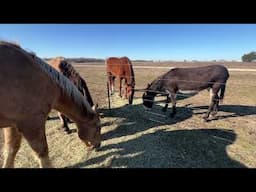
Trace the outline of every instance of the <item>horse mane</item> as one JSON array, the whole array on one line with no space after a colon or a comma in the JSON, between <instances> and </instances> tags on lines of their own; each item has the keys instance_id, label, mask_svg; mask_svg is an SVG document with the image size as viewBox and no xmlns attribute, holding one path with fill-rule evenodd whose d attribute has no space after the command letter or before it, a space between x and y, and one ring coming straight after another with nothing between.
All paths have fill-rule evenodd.
<instances>
[{"instance_id":1,"label":"horse mane","mask_svg":"<svg viewBox=\"0 0 256 192\"><path fill-rule=\"evenodd\" d=\"M161 76L160 76L155 79L149 84L148 85L146 89L156 91L160 91L162 83L161 80L162 82L163 76L162 74Z\"/></svg>"},{"instance_id":2,"label":"horse mane","mask_svg":"<svg viewBox=\"0 0 256 192\"><path fill-rule=\"evenodd\" d=\"M12 41L8 41L0 40L0 45L5 45L12 46L17 48L21 48L21 47L18 43L13 41L12 43Z\"/></svg>"},{"instance_id":3,"label":"horse mane","mask_svg":"<svg viewBox=\"0 0 256 192\"><path fill-rule=\"evenodd\" d=\"M84 113L90 116L93 116L94 112L91 108L88 102L84 99L82 95L71 81L66 77L60 73L58 71L48 64L43 60L38 57L33 53L30 53L25 50L18 45L12 43L1 41L0 45L2 44L13 47L17 49L27 55L34 65L47 74L54 83L61 88L62 92L68 96Z\"/></svg>"},{"instance_id":4,"label":"horse mane","mask_svg":"<svg viewBox=\"0 0 256 192\"><path fill-rule=\"evenodd\" d=\"M132 86L135 86L135 77L134 72L131 61L128 59L129 60L129 64L131 76L131 82L130 82Z\"/></svg>"},{"instance_id":5,"label":"horse mane","mask_svg":"<svg viewBox=\"0 0 256 192\"><path fill-rule=\"evenodd\" d=\"M126 59L128 61L128 65L130 73L131 78L129 84L132 84L130 85L135 86L135 81L134 72L131 61L128 57L125 56L120 58L121 59Z\"/></svg>"},{"instance_id":6,"label":"horse mane","mask_svg":"<svg viewBox=\"0 0 256 192\"><path fill-rule=\"evenodd\" d=\"M75 69L69 62L66 61L64 57L58 57L55 59L61 59L59 67L63 75L67 77L69 79L77 79L78 85L77 85L79 90L87 99L87 100L92 107L93 105L93 101L88 89L88 88L85 81ZM85 90L85 95L84 93Z\"/></svg>"}]
</instances>

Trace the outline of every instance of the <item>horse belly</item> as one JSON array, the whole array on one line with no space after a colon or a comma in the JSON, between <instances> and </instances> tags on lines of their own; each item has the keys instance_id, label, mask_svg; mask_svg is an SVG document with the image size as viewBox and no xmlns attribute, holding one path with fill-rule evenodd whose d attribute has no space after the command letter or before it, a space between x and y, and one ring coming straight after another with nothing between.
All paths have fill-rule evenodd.
<instances>
[{"instance_id":1,"label":"horse belly","mask_svg":"<svg viewBox=\"0 0 256 192\"><path fill-rule=\"evenodd\" d=\"M179 90L180 93L185 94L196 94L200 91L196 90Z\"/></svg>"}]
</instances>

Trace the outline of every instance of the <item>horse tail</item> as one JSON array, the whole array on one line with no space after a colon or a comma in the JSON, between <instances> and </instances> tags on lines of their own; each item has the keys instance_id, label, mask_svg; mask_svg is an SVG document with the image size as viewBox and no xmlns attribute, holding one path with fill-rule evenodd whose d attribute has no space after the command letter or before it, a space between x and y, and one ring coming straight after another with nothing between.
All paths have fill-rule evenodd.
<instances>
[{"instance_id":1,"label":"horse tail","mask_svg":"<svg viewBox=\"0 0 256 192\"><path fill-rule=\"evenodd\" d=\"M220 103L222 103L224 98L226 86L226 84L222 84L220 90Z\"/></svg>"}]
</instances>

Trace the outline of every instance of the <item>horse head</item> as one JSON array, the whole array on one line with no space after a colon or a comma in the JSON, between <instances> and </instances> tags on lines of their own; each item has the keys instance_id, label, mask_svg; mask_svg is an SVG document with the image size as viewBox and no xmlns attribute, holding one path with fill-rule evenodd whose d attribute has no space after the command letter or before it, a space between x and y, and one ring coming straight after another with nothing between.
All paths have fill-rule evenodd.
<instances>
[{"instance_id":1,"label":"horse head","mask_svg":"<svg viewBox=\"0 0 256 192\"><path fill-rule=\"evenodd\" d=\"M97 104L92 107L93 114L92 112L91 117L91 118L88 122L88 119L77 124L78 128L78 135L80 139L84 142L89 149L90 150L94 149L95 148L99 148L101 144L101 125L98 111L97 110L97 106L98 106Z\"/></svg>"},{"instance_id":2,"label":"horse head","mask_svg":"<svg viewBox=\"0 0 256 192\"><path fill-rule=\"evenodd\" d=\"M126 91L127 91L127 95L129 102L129 104L132 104L135 90L134 91L135 85L135 83L131 83L133 84L127 84Z\"/></svg>"},{"instance_id":3,"label":"horse head","mask_svg":"<svg viewBox=\"0 0 256 192\"><path fill-rule=\"evenodd\" d=\"M151 84L148 84L145 90L146 90L142 97L143 101L143 105L147 108L152 108L154 102L154 98L156 94L150 87L151 87Z\"/></svg>"}]
</instances>

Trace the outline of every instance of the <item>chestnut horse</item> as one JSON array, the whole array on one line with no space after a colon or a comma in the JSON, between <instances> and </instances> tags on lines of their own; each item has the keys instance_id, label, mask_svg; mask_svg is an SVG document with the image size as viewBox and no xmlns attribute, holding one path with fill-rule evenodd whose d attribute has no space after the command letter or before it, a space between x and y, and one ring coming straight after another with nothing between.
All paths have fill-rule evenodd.
<instances>
[{"instance_id":1,"label":"chestnut horse","mask_svg":"<svg viewBox=\"0 0 256 192\"><path fill-rule=\"evenodd\" d=\"M61 73L69 79L78 89L89 103L92 108L94 104L90 93L86 83L85 81L74 68L73 66L64 59L64 57L56 57L48 62L48 64L49 64L53 67L59 72ZM58 115L62 123L61 127L66 133L67 131L68 134L72 132L68 126L68 122L70 122L70 121L65 115L58 112Z\"/></svg>"},{"instance_id":2,"label":"chestnut horse","mask_svg":"<svg viewBox=\"0 0 256 192\"><path fill-rule=\"evenodd\" d=\"M69 117L77 124L79 137L89 149L97 148L101 145L100 120L98 115L74 85L67 78L41 59L36 56L31 54L19 47L6 42L0 42L0 82L1 86L0 93L0 128L4 128L4 160L3 167L14 167L14 163L15 157L20 147L22 135L39 158L40 167L51 167L48 152L48 146L45 133L45 124L48 114L52 108L57 110Z\"/></svg>"},{"instance_id":3,"label":"chestnut horse","mask_svg":"<svg viewBox=\"0 0 256 192\"><path fill-rule=\"evenodd\" d=\"M118 85L119 91L119 96L122 97L122 81L124 78L125 82L125 92L124 97L129 100L129 104L132 104L133 100L135 83L134 71L133 70L132 64L129 58L127 57L123 57L119 58L115 57L111 57L106 59L106 69L107 73L110 92L112 95L114 92L115 78L117 77L119 81L119 87Z\"/></svg>"}]
</instances>

